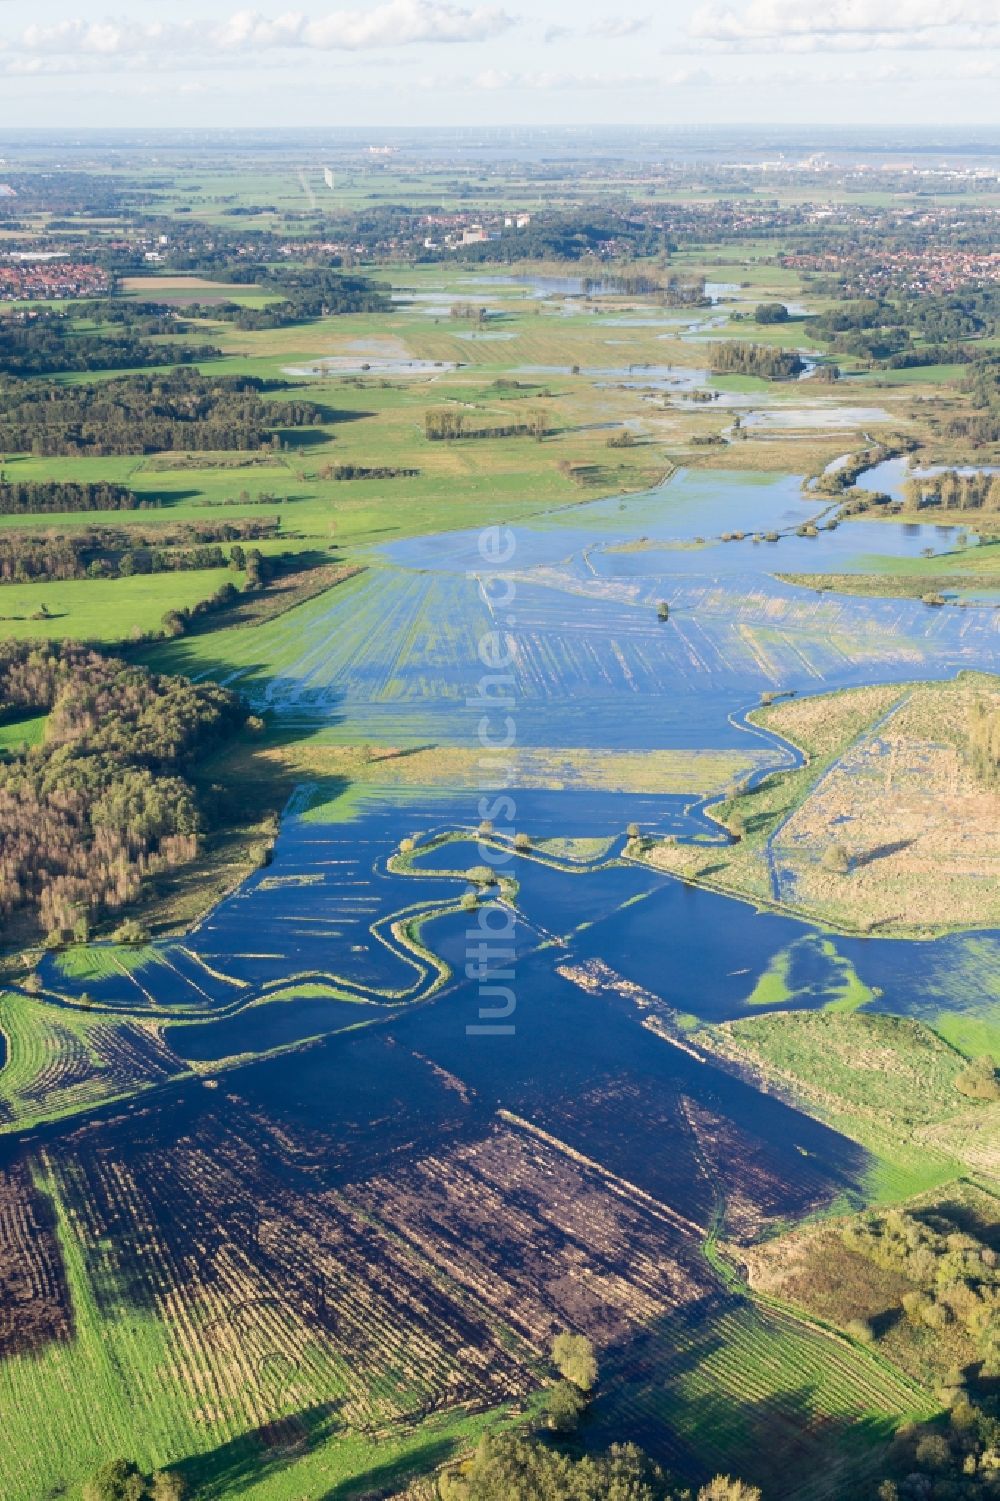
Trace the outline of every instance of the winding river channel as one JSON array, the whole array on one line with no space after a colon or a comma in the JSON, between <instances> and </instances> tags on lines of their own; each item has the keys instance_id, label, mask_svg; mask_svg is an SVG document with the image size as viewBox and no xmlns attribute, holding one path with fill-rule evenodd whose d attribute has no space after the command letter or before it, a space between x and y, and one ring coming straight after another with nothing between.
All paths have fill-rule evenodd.
<instances>
[{"instance_id":1,"label":"winding river channel","mask_svg":"<svg viewBox=\"0 0 1000 1501\"><path fill-rule=\"evenodd\" d=\"M729 837L709 815L713 797L801 760L796 748L746 720L762 696L947 677L996 662L1000 612L840 594L784 583L779 575L885 571L887 561L955 547L955 532L875 520L841 524L793 478L683 471L649 493L554 510L508 530L450 533L372 547L359 574L272 622L229 633L214 670L307 747L309 774L288 804L271 858L185 935L135 948L98 944L45 956L35 991L8 997L10 1107L0 1133L0 1166L22 1235L14 1286L47 1289L44 1318L22 1301L21 1352L0 1364L4 1414L27 1428L14 1445L22 1495L46 1495L84 1432L91 1455L114 1444L155 1441L162 1459L202 1455L214 1475L320 1430L349 1455L369 1441L377 1479L383 1442L417 1443L426 1422L529 1400L554 1329L585 1329L602 1350L593 1433L634 1439L695 1480L723 1464L786 1497L782 1444L827 1431L829 1412L879 1421L927 1401L885 1368L781 1310L762 1309L713 1258L716 1236L748 1240L814 1213L910 1192L908 1172L721 1063L698 1027L784 1008L865 1007L933 1020L1000 1000L1000 933L963 932L929 941L847 937L668 876L626 853L627 826L715 849ZM48 1450L36 1446L35 1389L43 1391ZM770 869L779 895L789 878L776 845ZM499 886L472 872L496 854Z\"/></svg>"},{"instance_id":2,"label":"winding river channel","mask_svg":"<svg viewBox=\"0 0 1000 1501\"><path fill-rule=\"evenodd\" d=\"M683 1014L716 1021L753 1013L756 983L780 954L793 1006L822 1006L838 998L848 972L870 991L870 1006L930 1017L961 1002L962 975L1000 972L1000 935L960 934L925 943L836 937L620 859L626 824L699 842L724 837L703 812L703 794L603 787L587 771L587 757L725 753L745 779L797 763L794 749L748 724L743 716L764 691L809 693L854 685L946 676L995 662L1000 618L992 611L931 610L918 601L819 594L778 581L775 571L849 572L955 545L951 529L859 521L808 537L796 532L817 510L794 479L689 472L647 494L558 510L508 533L509 559L485 576L479 533L451 533L385 545L362 576L270 625L265 670L254 632L228 680L260 708L317 737L475 752L479 640L500 626L514 641L508 709L516 739L505 775L517 826L538 842L589 840L584 857L539 859L535 850L514 857L517 1024L511 1036L488 1044L465 1031L477 994L462 953L470 918L454 909L468 883L458 873L481 862L474 838L482 794L464 761L455 783L304 787L285 816L272 862L221 904L183 941L156 945L141 965L76 980L46 960L45 985L72 1006L83 989L99 1004L159 1019L177 1056L203 1066L332 1034L324 1058L358 1047L358 1027L370 1023L449 1040L448 1068L464 1079L482 1055L512 1080L538 1069L549 1045L535 1040L535 1028L564 1037L563 1005L579 1020L592 1002L561 972L598 961ZM604 1057L610 1045L607 1006L582 1027ZM417 840L417 853L403 869L393 858L403 837ZM661 1043L626 1029L631 1045L654 1057ZM544 786L523 775L523 764L549 769ZM513 603L501 612L493 603L500 584ZM669 621L658 620L656 603L670 601Z\"/></svg>"}]
</instances>

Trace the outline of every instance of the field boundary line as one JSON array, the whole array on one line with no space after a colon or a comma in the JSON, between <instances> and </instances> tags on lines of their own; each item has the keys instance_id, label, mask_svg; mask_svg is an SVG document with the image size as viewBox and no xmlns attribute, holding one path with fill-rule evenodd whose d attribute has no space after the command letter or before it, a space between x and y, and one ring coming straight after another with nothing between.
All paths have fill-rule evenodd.
<instances>
[{"instance_id":1,"label":"field boundary line","mask_svg":"<svg viewBox=\"0 0 1000 1501\"><path fill-rule=\"evenodd\" d=\"M671 1207L630 1181L612 1172L600 1163L582 1153L552 1134L510 1111L500 1107L496 1112L498 1118L520 1129L551 1146L578 1164L597 1174L610 1185L613 1191L621 1195L633 1196L684 1234L697 1236L701 1241L707 1232L705 1227L685 1217Z\"/></svg>"}]
</instances>

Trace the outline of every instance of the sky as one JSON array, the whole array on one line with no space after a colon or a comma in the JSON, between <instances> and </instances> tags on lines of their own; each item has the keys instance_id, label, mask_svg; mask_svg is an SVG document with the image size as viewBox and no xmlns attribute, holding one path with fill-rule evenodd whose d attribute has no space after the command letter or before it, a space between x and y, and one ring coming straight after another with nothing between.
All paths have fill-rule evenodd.
<instances>
[{"instance_id":1,"label":"sky","mask_svg":"<svg viewBox=\"0 0 1000 1501\"><path fill-rule=\"evenodd\" d=\"M346 0L335 8L326 0L243 8L225 0L112 0L108 10L97 0L0 0L0 127L194 127L798 123L994 125L1000 121L1000 0Z\"/></svg>"}]
</instances>

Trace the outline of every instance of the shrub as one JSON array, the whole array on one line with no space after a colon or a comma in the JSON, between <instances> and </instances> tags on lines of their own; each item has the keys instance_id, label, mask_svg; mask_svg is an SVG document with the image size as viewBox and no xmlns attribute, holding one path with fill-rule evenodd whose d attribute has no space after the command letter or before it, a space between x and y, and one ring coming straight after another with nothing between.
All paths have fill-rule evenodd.
<instances>
[{"instance_id":1,"label":"shrub","mask_svg":"<svg viewBox=\"0 0 1000 1501\"><path fill-rule=\"evenodd\" d=\"M552 1345L552 1361L556 1368L565 1379L571 1382L581 1391L590 1391L597 1380L597 1364L592 1343L584 1336L563 1332L556 1336Z\"/></svg>"},{"instance_id":2,"label":"shrub","mask_svg":"<svg viewBox=\"0 0 1000 1501\"><path fill-rule=\"evenodd\" d=\"M133 1460L114 1459L104 1463L83 1486L83 1501L182 1501L187 1493L187 1486L182 1476L175 1472L158 1471L148 1480Z\"/></svg>"},{"instance_id":3,"label":"shrub","mask_svg":"<svg viewBox=\"0 0 1000 1501\"><path fill-rule=\"evenodd\" d=\"M554 1431L563 1434L575 1432L586 1406L586 1400L579 1388L569 1381L564 1380L556 1384L547 1395L544 1408L547 1426Z\"/></svg>"},{"instance_id":4,"label":"shrub","mask_svg":"<svg viewBox=\"0 0 1000 1501\"><path fill-rule=\"evenodd\" d=\"M175 1472L168 1472L163 1471L154 1473L151 1484L151 1495L152 1501L183 1501L187 1493L187 1486L182 1476Z\"/></svg>"},{"instance_id":5,"label":"shrub","mask_svg":"<svg viewBox=\"0 0 1000 1501\"><path fill-rule=\"evenodd\" d=\"M982 1101L994 1101L1000 1099L1000 1083L992 1057L984 1055L972 1060L955 1080L955 1088L961 1093L971 1099Z\"/></svg>"},{"instance_id":6,"label":"shrub","mask_svg":"<svg viewBox=\"0 0 1000 1501\"><path fill-rule=\"evenodd\" d=\"M149 941L149 934L145 926L135 919L125 919L114 931L112 935L115 942L126 945L135 946L143 945Z\"/></svg>"},{"instance_id":7,"label":"shrub","mask_svg":"<svg viewBox=\"0 0 1000 1501\"><path fill-rule=\"evenodd\" d=\"M147 1490L145 1479L134 1461L123 1459L114 1459L104 1463L83 1486L83 1501L145 1501Z\"/></svg>"},{"instance_id":8,"label":"shrub","mask_svg":"<svg viewBox=\"0 0 1000 1501\"><path fill-rule=\"evenodd\" d=\"M740 1480L719 1475L699 1490L697 1501L761 1501L761 1492L758 1487L751 1486Z\"/></svg>"},{"instance_id":9,"label":"shrub","mask_svg":"<svg viewBox=\"0 0 1000 1501\"><path fill-rule=\"evenodd\" d=\"M915 1451L916 1462L921 1468L940 1472L948 1467L951 1457L950 1447L943 1436L935 1433L930 1433L921 1438L917 1444Z\"/></svg>"},{"instance_id":10,"label":"shrub","mask_svg":"<svg viewBox=\"0 0 1000 1501\"><path fill-rule=\"evenodd\" d=\"M846 849L842 844L836 843L827 847L821 859L821 864L823 869L832 873L842 875L848 874L850 870L850 860Z\"/></svg>"}]
</instances>

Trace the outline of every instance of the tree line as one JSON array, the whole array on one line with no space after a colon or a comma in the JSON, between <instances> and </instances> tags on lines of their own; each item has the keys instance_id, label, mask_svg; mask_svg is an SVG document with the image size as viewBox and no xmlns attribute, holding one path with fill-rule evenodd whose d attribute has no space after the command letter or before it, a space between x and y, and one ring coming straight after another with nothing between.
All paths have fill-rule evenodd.
<instances>
[{"instance_id":1,"label":"tree line","mask_svg":"<svg viewBox=\"0 0 1000 1501\"><path fill-rule=\"evenodd\" d=\"M342 274L324 267L274 267L258 264L241 264L223 271L223 279L252 283L273 294L275 300L264 306L245 306L235 302L205 305L192 304L187 309L189 316L218 319L232 323L241 330L254 331L278 328L329 316L387 311L391 306L389 288L363 276Z\"/></svg>"},{"instance_id":2,"label":"tree line","mask_svg":"<svg viewBox=\"0 0 1000 1501\"><path fill-rule=\"evenodd\" d=\"M715 374L737 374L761 377L770 380L785 380L795 378L804 371L805 365L796 353L736 340L711 343L708 348L708 361Z\"/></svg>"},{"instance_id":3,"label":"tree line","mask_svg":"<svg viewBox=\"0 0 1000 1501\"><path fill-rule=\"evenodd\" d=\"M100 533L73 535L32 536L21 533L0 533L0 584L18 584L56 580L107 579L180 571L196 571L243 566L244 552L235 545L227 555L219 544L205 544L188 548L133 547L117 552L108 547Z\"/></svg>"},{"instance_id":4,"label":"tree line","mask_svg":"<svg viewBox=\"0 0 1000 1501\"><path fill-rule=\"evenodd\" d=\"M91 456L136 454L167 450L241 450L280 446L282 429L316 426L328 415L321 406L298 397L278 405L261 400L265 391L292 389L291 383L236 376L207 378L195 370L175 369L161 375L135 375L93 385L63 385L0 381L0 451L31 453L44 456L82 454Z\"/></svg>"},{"instance_id":5,"label":"tree line","mask_svg":"<svg viewBox=\"0 0 1000 1501\"><path fill-rule=\"evenodd\" d=\"M832 352L846 354L893 368L907 368L938 363L967 363L976 355L962 340L981 339L995 330L1000 312L1000 293L996 288L968 289L959 292L919 298L904 297L895 302L883 297L863 297L846 301L810 321L810 333L830 345Z\"/></svg>"},{"instance_id":6,"label":"tree line","mask_svg":"<svg viewBox=\"0 0 1000 1501\"><path fill-rule=\"evenodd\" d=\"M941 429L944 436L966 442L973 449L1000 442L1000 354L992 352L974 360L961 383L961 389L969 398L970 411L956 413L943 422Z\"/></svg>"},{"instance_id":7,"label":"tree line","mask_svg":"<svg viewBox=\"0 0 1000 1501\"><path fill-rule=\"evenodd\" d=\"M125 485L109 482L45 481L11 481L0 469L0 515L17 515L102 511L136 510L140 503L137 496ZM159 505L157 500L145 505Z\"/></svg>"},{"instance_id":8,"label":"tree line","mask_svg":"<svg viewBox=\"0 0 1000 1501\"><path fill-rule=\"evenodd\" d=\"M259 541L276 535L281 523L279 517L220 522L170 523L153 534L126 527L103 527L42 535L11 530L0 532L0 583L26 583L45 580L104 579L176 571L190 571L230 567L238 571L249 569L254 559L261 560L259 549L244 550L241 541ZM224 541L232 542L227 554L219 543Z\"/></svg>"},{"instance_id":9,"label":"tree line","mask_svg":"<svg viewBox=\"0 0 1000 1501\"><path fill-rule=\"evenodd\" d=\"M529 1437L514 1434L484 1437L464 1474L444 1473L436 1490L442 1501L541 1501L696 1501L760 1501L760 1489L721 1475L695 1491L675 1483L633 1443L614 1444L604 1453L575 1456Z\"/></svg>"},{"instance_id":10,"label":"tree line","mask_svg":"<svg viewBox=\"0 0 1000 1501\"><path fill-rule=\"evenodd\" d=\"M209 344L154 343L128 328L122 333L111 335L77 330L66 313L50 313L34 314L22 321L0 320L0 369L10 376L31 377L72 372L113 370L198 362L219 358L221 350ZM175 324L170 332L179 332Z\"/></svg>"},{"instance_id":11,"label":"tree line","mask_svg":"<svg viewBox=\"0 0 1000 1501\"><path fill-rule=\"evenodd\" d=\"M402 467L389 465L369 466L352 463L327 464L317 471L317 477L323 480L346 481L362 479L387 479L418 476L420 472L417 468Z\"/></svg>"},{"instance_id":12,"label":"tree line","mask_svg":"<svg viewBox=\"0 0 1000 1501\"><path fill-rule=\"evenodd\" d=\"M175 637L185 634L192 621L199 617L228 608L236 603L240 593L235 584L227 581L208 597L188 607L170 608L162 617L162 634L168 637ZM244 592L248 594L265 587L282 569L288 558L287 553L277 559L265 556L257 548L246 550L234 546L230 556L230 567L245 571Z\"/></svg>"},{"instance_id":13,"label":"tree line","mask_svg":"<svg viewBox=\"0 0 1000 1501\"><path fill-rule=\"evenodd\" d=\"M145 878L191 859L196 853L204 814L186 774L199 756L231 736L247 719L239 697L213 683L193 684L187 678L158 675L75 643L4 642L0 644L0 705L5 713L29 711L48 714L42 743L0 766L0 914L27 913L53 942L71 936L83 939L93 918L119 910L138 895Z\"/></svg>"},{"instance_id":14,"label":"tree line","mask_svg":"<svg viewBox=\"0 0 1000 1501\"><path fill-rule=\"evenodd\" d=\"M496 424L491 426L471 428L467 426L465 413L455 408L436 408L425 411L425 436L430 441L452 441L460 439L487 439L520 436L530 436L541 440L550 430L547 414L541 409L526 413L521 421Z\"/></svg>"},{"instance_id":15,"label":"tree line","mask_svg":"<svg viewBox=\"0 0 1000 1501\"><path fill-rule=\"evenodd\" d=\"M679 1485L633 1443L613 1444L606 1453L568 1452L559 1444L575 1433L585 1415L599 1375L593 1346L585 1336L564 1331L553 1338L550 1361L560 1377L546 1392L542 1411L550 1437L545 1442L529 1431L484 1436L470 1462L443 1471L435 1487L432 1482L426 1493L443 1501L562 1501L696 1501L692 1490ZM697 1491L697 1501L760 1501L760 1490L726 1476L719 1476Z\"/></svg>"},{"instance_id":16,"label":"tree line","mask_svg":"<svg viewBox=\"0 0 1000 1501\"><path fill-rule=\"evenodd\" d=\"M938 506L950 510L981 510L993 512L1000 511L1000 475L982 471L964 475L955 470L946 470L939 474L908 477L902 487L904 501L907 507L916 509L927 506Z\"/></svg>"}]
</instances>

